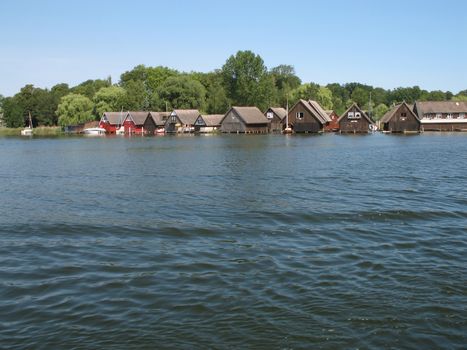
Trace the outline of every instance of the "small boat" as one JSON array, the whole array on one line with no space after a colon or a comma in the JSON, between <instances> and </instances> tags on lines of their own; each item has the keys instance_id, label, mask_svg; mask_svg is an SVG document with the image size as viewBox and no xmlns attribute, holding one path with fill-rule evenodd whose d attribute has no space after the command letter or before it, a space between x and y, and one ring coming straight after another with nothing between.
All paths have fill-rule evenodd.
<instances>
[{"instance_id":1,"label":"small boat","mask_svg":"<svg viewBox=\"0 0 467 350\"><path fill-rule=\"evenodd\" d=\"M165 128L158 128L155 130L155 134L158 135L165 134Z\"/></svg>"},{"instance_id":2,"label":"small boat","mask_svg":"<svg viewBox=\"0 0 467 350\"><path fill-rule=\"evenodd\" d=\"M33 132L33 126L32 121L31 114L29 111L29 125L23 129L21 131L21 135L24 136L32 136Z\"/></svg>"},{"instance_id":3,"label":"small boat","mask_svg":"<svg viewBox=\"0 0 467 350\"><path fill-rule=\"evenodd\" d=\"M95 128L87 128L83 130L83 133L86 135L105 135L106 131L106 129L98 127L93 127Z\"/></svg>"}]
</instances>

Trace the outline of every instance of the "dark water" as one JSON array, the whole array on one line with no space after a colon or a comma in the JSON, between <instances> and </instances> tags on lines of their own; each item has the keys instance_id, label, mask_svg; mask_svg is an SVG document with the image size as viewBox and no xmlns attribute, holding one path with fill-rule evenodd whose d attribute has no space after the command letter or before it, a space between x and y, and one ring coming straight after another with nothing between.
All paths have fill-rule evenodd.
<instances>
[{"instance_id":1,"label":"dark water","mask_svg":"<svg viewBox=\"0 0 467 350\"><path fill-rule=\"evenodd\" d=\"M467 347L467 134L427 134L409 137L381 135L357 136L224 136L131 138L0 139L0 347L18 349L178 348L225 349L340 349L359 348L451 349Z\"/></svg>"}]
</instances>

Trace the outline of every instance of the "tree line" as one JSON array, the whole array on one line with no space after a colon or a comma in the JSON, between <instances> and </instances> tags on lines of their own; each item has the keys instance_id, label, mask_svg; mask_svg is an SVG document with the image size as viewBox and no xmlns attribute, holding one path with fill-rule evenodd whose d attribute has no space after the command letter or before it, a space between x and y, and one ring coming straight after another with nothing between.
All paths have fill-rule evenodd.
<instances>
[{"instance_id":1,"label":"tree line","mask_svg":"<svg viewBox=\"0 0 467 350\"><path fill-rule=\"evenodd\" d=\"M333 83L323 86L312 82L304 83L296 74L293 66L284 64L268 69L260 56L250 51L239 51L234 55L230 56L221 68L208 73L196 72L185 73L163 66L150 67L139 65L121 75L118 83L112 83L111 78L90 80L73 87L63 83L55 85L50 89L44 89L28 84L12 97L0 97L0 111L3 115L3 123L9 127L23 127L27 121L30 112L35 126L74 125L93 120L98 120L104 111L136 110L169 111L173 109L197 109L204 113L213 114L224 114L230 106L256 106L264 111L271 106L280 106L285 107L287 102L292 105L300 99L312 99L318 101L324 109L333 110L339 115L354 102L369 112L375 120L381 118L392 105L404 101L408 103L427 100L435 101L456 100L467 101L467 89L455 95L448 91L426 91L417 86L409 87L401 87L390 90L358 83Z\"/></svg>"}]
</instances>

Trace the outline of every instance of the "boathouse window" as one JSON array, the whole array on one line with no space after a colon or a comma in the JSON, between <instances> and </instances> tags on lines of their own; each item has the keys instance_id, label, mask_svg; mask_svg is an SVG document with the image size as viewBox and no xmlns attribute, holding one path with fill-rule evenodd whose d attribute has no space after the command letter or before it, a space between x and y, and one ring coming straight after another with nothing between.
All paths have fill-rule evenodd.
<instances>
[{"instance_id":1,"label":"boathouse window","mask_svg":"<svg viewBox=\"0 0 467 350\"><path fill-rule=\"evenodd\" d=\"M176 123L176 116L171 116L171 121L172 123Z\"/></svg>"},{"instance_id":2,"label":"boathouse window","mask_svg":"<svg viewBox=\"0 0 467 350\"><path fill-rule=\"evenodd\" d=\"M297 112L296 117L296 118L300 120L304 118L304 113L302 112Z\"/></svg>"},{"instance_id":3,"label":"boathouse window","mask_svg":"<svg viewBox=\"0 0 467 350\"><path fill-rule=\"evenodd\" d=\"M448 119L452 119L452 113L448 113L446 118Z\"/></svg>"},{"instance_id":4,"label":"boathouse window","mask_svg":"<svg viewBox=\"0 0 467 350\"><path fill-rule=\"evenodd\" d=\"M459 113L459 117L457 118L461 119L464 119L465 117L465 113Z\"/></svg>"},{"instance_id":5,"label":"boathouse window","mask_svg":"<svg viewBox=\"0 0 467 350\"><path fill-rule=\"evenodd\" d=\"M269 119L273 119L273 112L268 112L267 115L268 120Z\"/></svg>"},{"instance_id":6,"label":"boathouse window","mask_svg":"<svg viewBox=\"0 0 467 350\"><path fill-rule=\"evenodd\" d=\"M353 119L355 117L354 112L348 112L348 117L349 119Z\"/></svg>"},{"instance_id":7,"label":"boathouse window","mask_svg":"<svg viewBox=\"0 0 467 350\"><path fill-rule=\"evenodd\" d=\"M402 114L401 112L401 117L406 117L406 113L404 111Z\"/></svg>"}]
</instances>

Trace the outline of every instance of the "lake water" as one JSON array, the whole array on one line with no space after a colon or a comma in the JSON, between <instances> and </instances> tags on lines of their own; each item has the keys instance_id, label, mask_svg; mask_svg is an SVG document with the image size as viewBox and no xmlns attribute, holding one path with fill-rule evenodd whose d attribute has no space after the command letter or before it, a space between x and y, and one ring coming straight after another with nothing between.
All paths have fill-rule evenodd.
<instances>
[{"instance_id":1,"label":"lake water","mask_svg":"<svg viewBox=\"0 0 467 350\"><path fill-rule=\"evenodd\" d=\"M326 135L316 136L248 135L139 137L127 138L0 138L0 347L15 349L174 349L243 349L368 349L373 348L446 349L465 348L467 341L467 133L427 133L415 136L376 135L356 136Z\"/></svg>"}]
</instances>

